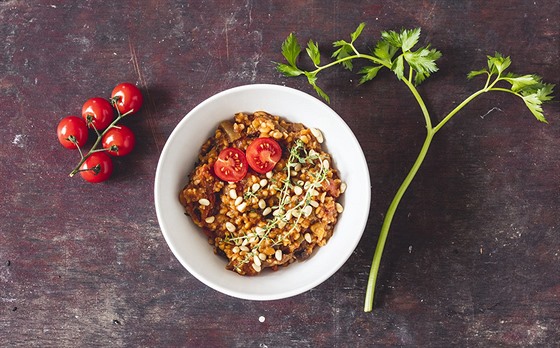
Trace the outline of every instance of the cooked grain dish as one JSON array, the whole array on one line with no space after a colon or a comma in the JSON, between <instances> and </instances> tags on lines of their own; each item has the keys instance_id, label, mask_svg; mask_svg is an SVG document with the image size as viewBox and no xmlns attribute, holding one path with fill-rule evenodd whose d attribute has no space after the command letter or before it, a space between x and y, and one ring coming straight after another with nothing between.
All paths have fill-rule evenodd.
<instances>
[{"instance_id":1,"label":"cooked grain dish","mask_svg":"<svg viewBox=\"0 0 560 348\"><path fill-rule=\"evenodd\" d=\"M267 268L277 270L279 266L287 266L297 260L306 260L317 247L324 246L331 237L339 215L344 209L338 201L346 186L340 179L329 154L322 149L323 135L318 129L310 129L299 123L292 123L282 118L260 111L252 114L238 113L230 120L222 122L213 135L202 145L194 170L190 173L188 182L178 195L187 215L205 233L216 254L226 257L228 261L226 268L243 275L255 275ZM256 138L273 138L282 148L282 156L271 171L261 174L250 168L245 177L237 182L227 182L218 178L214 172L214 165L221 151L231 147L244 151Z\"/></svg>"}]
</instances>

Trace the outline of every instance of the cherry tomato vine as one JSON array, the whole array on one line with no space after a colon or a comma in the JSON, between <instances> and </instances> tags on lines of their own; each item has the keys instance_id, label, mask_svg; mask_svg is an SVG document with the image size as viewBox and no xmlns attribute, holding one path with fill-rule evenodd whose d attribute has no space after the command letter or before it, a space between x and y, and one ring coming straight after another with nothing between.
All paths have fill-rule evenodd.
<instances>
[{"instance_id":1,"label":"cherry tomato vine","mask_svg":"<svg viewBox=\"0 0 560 348\"><path fill-rule=\"evenodd\" d=\"M113 171L113 156L125 156L133 150L136 140L134 133L131 129L118 123L125 117L138 112L143 103L143 97L141 91L132 83L120 83L113 90L110 99L98 97L88 99L82 107L82 118L75 116L64 117L59 123L57 129L58 139L62 146L69 149L77 149L80 155L80 160L68 176L72 177L79 173L85 181L94 183L103 182L110 178ZM96 140L86 154L82 149L87 143L90 131L96 135Z\"/></svg>"}]
</instances>

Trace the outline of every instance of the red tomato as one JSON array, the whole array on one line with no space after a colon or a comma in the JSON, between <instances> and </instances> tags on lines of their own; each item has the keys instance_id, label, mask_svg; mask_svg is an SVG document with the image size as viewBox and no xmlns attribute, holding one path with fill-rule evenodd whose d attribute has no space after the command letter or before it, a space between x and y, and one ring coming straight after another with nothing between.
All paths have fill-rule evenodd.
<instances>
[{"instance_id":1,"label":"red tomato","mask_svg":"<svg viewBox=\"0 0 560 348\"><path fill-rule=\"evenodd\" d=\"M272 170L276 164L281 158L282 154L282 150L279 144L273 138L257 138L247 147L246 154L247 161L250 167L257 172L263 174Z\"/></svg>"},{"instance_id":2,"label":"red tomato","mask_svg":"<svg viewBox=\"0 0 560 348\"><path fill-rule=\"evenodd\" d=\"M108 100L99 97L95 97L87 100L84 104L82 108L82 115L88 126L88 127L97 129L99 131L106 129L111 123L114 119L114 110L111 104Z\"/></svg>"},{"instance_id":3,"label":"red tomato","mask_svg":"<svg viewBox=\"0 0 560 348\"><path fill-rule=\"evenodd\" d=\"M113 103L121 115L130 111L131 113L135 113L139 110L143 103L143 97L141 91L134 84L128 83L120 83L113 89L111 97Z\"/></svg>"},{"instance_id":4,"label":"red tomato","mask_svg":"<svg viewBox=\"0 0 560 348\"><path fill-rule=\"evenodd\" d=\"M80 167L80 173L83 178L88 182L97 183L102 182L108 179L111 175L113 171L113 164L111 159L109 155L104 152L93 152L84 162Z\"/></svg>"},{"instance_id":5,"label":"red tomato","mask_svg":"<svg viewBox=\"0 0 560 348\"><path fill-rule=\"evenodd\" d=\"M244 178L248 170L247 161L244 153L240 150L236 148L227 148L220 152L218 158L214 164L214 173L222 180L230 182L237 182Z\"/></svg>"},{"instance_id":6,"label":"red tomato","mask_svg":"<svg viewBox=\"0 0 560 348\"><path fill-rule=\"evenodd\" d=\"M107 149L110 154L114 156L124 156L130 153L133 149L135 145L135 136L131 129L123 125L115 125L106 132L102 138L102 144L103 148Z\"/></svg>"},{"instance_id":7,"label":"red tomato","mask_svg":"<svg viewBox=\"0 0 560 348\"><path fill-rule=\"evenodd\" d=\"M67 116L60 121L57 128L57 134L59 142L66 148L71 149L77 149L78 147L82 147L86 144L88 137L88 129L86 123L83 119L76 116Z\"/></svg>"}]
</instances>

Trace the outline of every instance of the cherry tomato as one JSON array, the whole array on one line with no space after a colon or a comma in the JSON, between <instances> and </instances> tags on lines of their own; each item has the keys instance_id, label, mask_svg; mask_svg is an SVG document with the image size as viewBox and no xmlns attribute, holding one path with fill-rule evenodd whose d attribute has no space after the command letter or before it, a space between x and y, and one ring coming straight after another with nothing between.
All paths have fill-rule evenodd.
<instances>
[{"instance_id":1,"label":"cherry tomato","mask_svg":"<svg viewBox=\"0 0 560 348\"><path fill-rule=\"evenodd\" d=\"M230 182L237 182L244 178L248 170L247 162L245 154L240 150L236 148L227 148L221 151L214 165L214 171L215 175L222 180Z\"/></svg>"},{"instance_id":2,"label":"cherry tomato","mask_svg":"<svg viewBox=\"0 0 560 348\"><path fill-rule=\"evenodd\" d=\"M88 129L86 123L82 118L75 116L67 116L60 121L57 128L57 134L59 142L66 148L71 149L77 149L78 147L82 147L86 144L88 137Z\"/></svg>"},{"instance_id":3,"label":"cherry tomato","mask_svg":"<svg viewBox=\"0 0 560 348\"><path fill-rule=\"evenodd\" d=\"M263 174L272 170L276 164L281 158L282 154L282 150L279 144L273 138L257 138L247 147L246 154L247 161L250 167L257 172Z\"/></svg>"},{"instance_id":4,"label":"cherry tomato","mask_svg":"<svg viewBox=\"0 0 560 348\"><path fill-rule=\"evenodd\" d=\"M103 148L107 149L109 154L116 156L124 156L130 153L133 149L135 145L135 136L131 129L123 125L115 125L106 132L102 138L102 144Z\"/></svg>"},{"instance_id":5,"label":"cherry tomato","mask_svg":"<svg viewBox=\"0 0 560 348\"><path fill-rule=\"evenodd\" d=\"M113 164L111 159L109 155L104 152L93 152L84 162L80 167L80 174L85 180L89 182L96 183L102 182L108 179L111 175L113 171Z\"/></svg>"},{"instance_id":6,"label":"cherry tomato","mask_svg":"<svg viewBox=\"0 0 560 348\"><path fill-rule=\"evenodd\" d=\"M118 110L121 115L128 112L135 113L139 110L143 103L143 97L141 91L134 84L128 83L120 83L114 88L112 92L111 97L115 106Z\"/></svg>"},{"instance_id":7,"label":"cherry tomato","mask_svg":"<svg viewBox=\"0 0 560 348\"><path fill-rule=\"evenodd\" d=\"M114 119L114 110L111 104L108 100L99 97L95 97L87 100L84 104L82 108L82 115L88 126L88 127L97 129L99 131L106 129L111 123Z\"/></svg>"}]
</instances>

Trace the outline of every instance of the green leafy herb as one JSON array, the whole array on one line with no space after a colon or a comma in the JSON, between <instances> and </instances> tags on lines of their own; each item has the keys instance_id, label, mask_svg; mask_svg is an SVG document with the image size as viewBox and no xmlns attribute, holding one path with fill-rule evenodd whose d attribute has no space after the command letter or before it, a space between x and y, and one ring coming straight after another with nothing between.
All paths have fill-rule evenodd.
<instances>
[{"instance_id":1,"label":"green leafy herb","mask_svg":"<svg viewBox=\"0 0 560 348\"><path fill-rule=\"evenodd\" d=\"M541 77L533 74L520 75L505 71L511 66L511 59L498 53L487 57L487 68L471 71L467 76L468 80L485 75L486 81L483 87L469 96L442 119L434 125L426 105L416 87L438 70L436 62L442 54L428 45L416 47L420 42L421 28L393 31L385 31L381 33L381 38L370 53L360 53L354 45L366 25L362 22L350 36L350 41L338 40L333 43L334 51L331 62L321 65L318 45L310 39L306 50L315 66L314 70L307 71L299 68L296 63L301 49L294 34L290 34L282 46L282 53L289 64L277 63L277 70L286 76L305 75L316 92L329 103L329 97L317 84L319 73L336 65L340 65L349 70L353 70L353 61L357 59L365 60L370 64L358 70L361 77L359 82L364 83L374 79L383 68L390 70L406 85L415 98L422 112L427 130L426 137L418 156L390 204L383 223L373 258L369 276L364 307L364 311L372 311L375 285L382 255L392 220L401 199L414 178L424 159L434 136L454 115L479 95L489 92L505 92L519 97L538 121L547 122L543 113L542 104L552 99L554 85L543 83Z\"/></svg>"}]
</instances>

